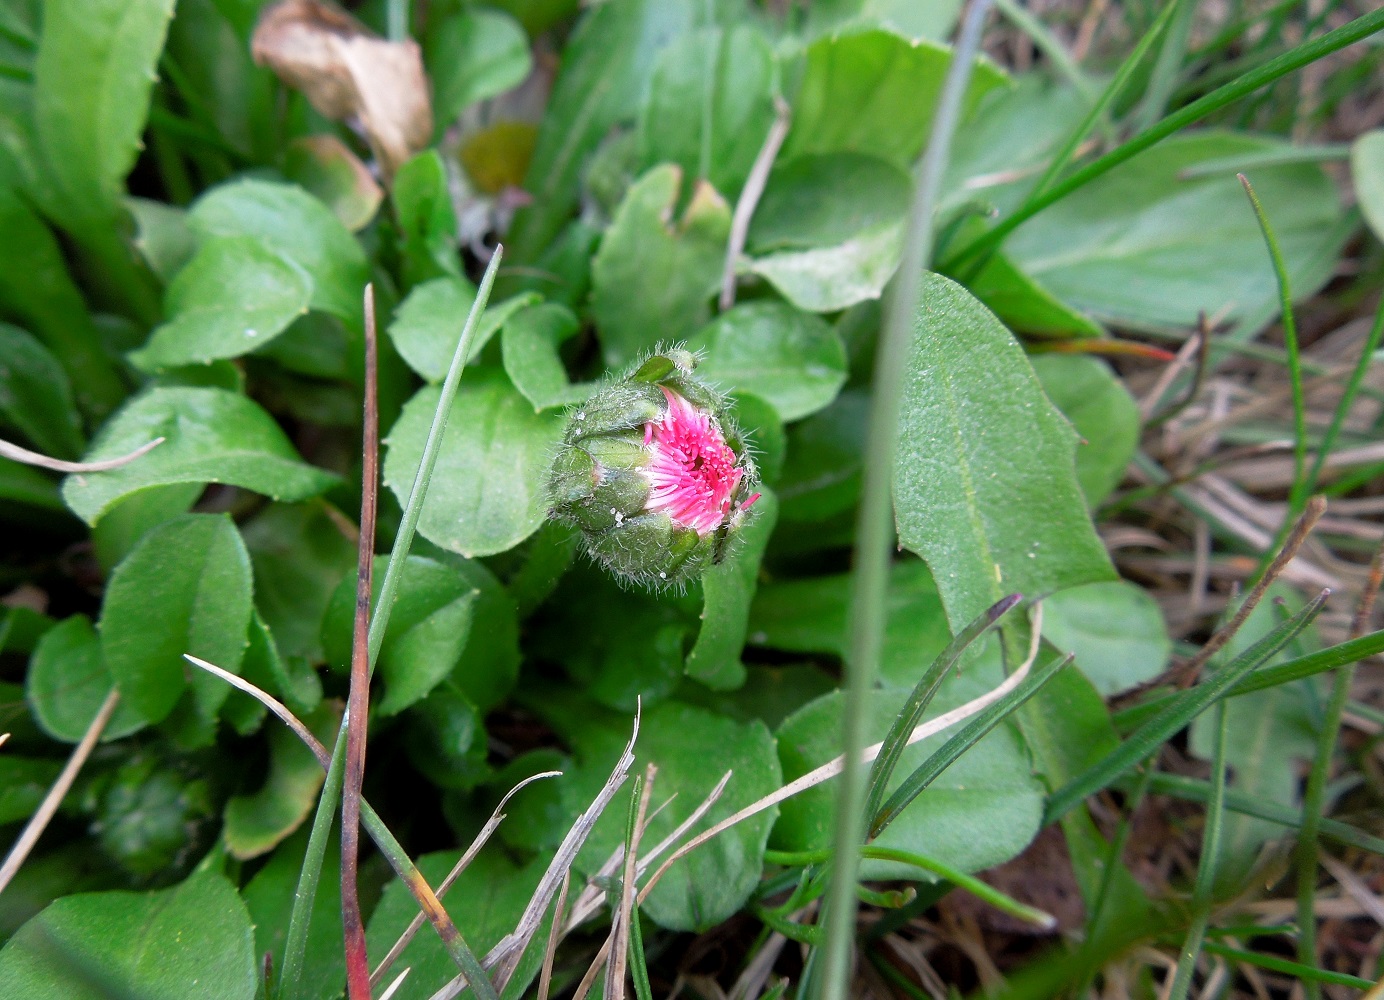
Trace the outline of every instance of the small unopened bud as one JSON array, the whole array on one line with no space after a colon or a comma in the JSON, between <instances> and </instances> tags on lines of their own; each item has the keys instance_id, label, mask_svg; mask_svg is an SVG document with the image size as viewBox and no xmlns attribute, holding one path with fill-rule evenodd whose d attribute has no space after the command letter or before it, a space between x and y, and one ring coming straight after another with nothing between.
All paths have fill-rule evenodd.
<instances>
[{"instance_id":1,"label":"small unopened bud","mask_svg":"<svg viewBox=\"0 0 1384 1000\"><path fill-rule=\"evenodd\" d=\"M655 589L679 587L725 557L759 494L753 491L758 478L744 439L728 417L724 398L695 376L696 355L682 349L669 349L637 362L625 375L604 385L571 415L549 479L550 516L581 528L589 554L619 578Z\"/></svg>"}]
</instances>

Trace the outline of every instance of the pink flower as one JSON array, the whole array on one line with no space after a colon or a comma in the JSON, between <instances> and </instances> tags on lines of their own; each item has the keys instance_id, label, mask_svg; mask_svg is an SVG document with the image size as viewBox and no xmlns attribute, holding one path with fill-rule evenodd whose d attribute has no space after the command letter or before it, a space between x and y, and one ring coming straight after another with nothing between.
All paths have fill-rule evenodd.
<instances>
[{"instance_id":1,"label":"pink flower","mask_svg":"<svg viewBox=\"0 0 1384 1000\"><path fill-rule=\"evenodd\" d=\"M669 406L661 419L645 423L645 446L652 451L652 459L643 471L651 487L645 510L666 512L675 525L693 529L704 537L720 526L731 512L731 497L743 475L734 452L727 444L716 419L666 387L660 386Z\"/></svg>"}]
</instances>

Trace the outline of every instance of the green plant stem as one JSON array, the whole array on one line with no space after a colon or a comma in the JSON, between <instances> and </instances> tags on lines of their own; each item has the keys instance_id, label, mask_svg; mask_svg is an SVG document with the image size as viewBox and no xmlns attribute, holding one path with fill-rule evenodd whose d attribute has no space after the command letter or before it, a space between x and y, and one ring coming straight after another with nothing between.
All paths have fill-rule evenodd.
<instances>
[{"instance_id":1,"label":"green plant stem","mask_svg":"<svg viewBox=\"0 0 1384 1000\"><path fill-rule=\"evenodd\" d=\"M1024 921L1046 928L1054 927L1054 918L1049 914L1016 900L975 877L931 858L908 851L872 844L860 848L861 859L894 862L916 868L934 875L973 895L999 910ZM802 866L826 863L836 858L836 852L830 848L815 851L787 852L770 850L765 853L766 862L787 866Z\"/></svg>"},{"instance_id":2,"label":"green plant stem","mask_svg":"<svg viewBox=\"0 0 1384 1000\"><path fill-rule=\"evenodd\" d=\"M1384 9L1364 15L1339 28L1290 50L1171 114L1146 131L1092 162L1028 204L942 264L942 269L954 273L960 263L997 248L1009 234L1037 214L1097 178L1187 126L1294 71L1331 53L1370 36L1384 27Z\"/></svg>"},{"instance_id":3,"label":"green plant stem","mask_svg":"<svg viewBox=\"0 0 1384 1000\"><path fill-rule=\"evenodd\" d=\"M498 246L477 290L477 295L462 330L441 394L380 589L368 632L369 668L373 672L405 563L416 529L457 388L482 314L486 306L504 251ZM298 949L295 955L285 946L284 967L301 967L311 909L331 823L339 799L344 769L347 719L343 718L313 825L293 906L287 939ZM486 976L473 979L473 969L463 967L473 990L486 1000L495 1000L495 993ZM289 1000L294 996L286 975L281 981L280 1000ZM470 954L464 942L458 944Z\"/></svg>"},{"instance_id":4,"label":"green plant stem","mask_svg":"<svg viewBox=\"0 0 1384 1000\"><path fill-rule=\"evenodd\" d=\"M1211 908L1222 834L1226 787L1226 703L1222 701L1216 705L1216 720L1213 741L1213 776L1211 794L1207 807L1206 822L1193 898L1193 919L1184 941L1168 996L1170 1000L1185 1000L1203 945Z\"/></svg>"},{"instance_id":5,"label":"green plant stem","mask_svg":"<svg viewBox=\"0 0 1384 1000\"><path fill-rule=\"evenodd\" d=\"M839 784L836 808L835 843L839 851L823 915L826 934L817 995L824 1000L845 1000L855 923L858 853L852 848L862 842L865 830L864 806L866 775L860 757L866 741L869 700L877 674L884 629L889 566L896 541L891 493L903 373L918 307L923 270L929 265L936 203L990 0L971 0L937 105L932 136L920 165L900 267L889 298L876 362L851 589L851 634L842 729L845 765Z\"/></svg>"}]
</instances>

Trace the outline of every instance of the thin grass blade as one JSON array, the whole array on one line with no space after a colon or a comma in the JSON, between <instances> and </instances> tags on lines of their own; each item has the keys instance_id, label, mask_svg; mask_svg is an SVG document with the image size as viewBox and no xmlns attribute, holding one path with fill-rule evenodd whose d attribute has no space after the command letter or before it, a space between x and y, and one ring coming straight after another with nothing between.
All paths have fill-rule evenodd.
<instances>
[{"instance_id":1,"label":"thin grass blade","mask_svg":"<svg viewBox=\"0 0 1384 1000\"><path fill-rule=\"evenodd\" d=\"M1210 913L1224 819L1226 786L1226 746L1227 714L1225 700L1216 705L1216 725L1213 741L1213 778L1210 799L1208 803L1201 853L1193 898L1193 918L1182 947L1168 996L1169 1000L1186 1000L1198 959L1202 950Z\"/></svg>"},{"instance_id":2,"label":"thin grass blade","mask_svg":"<svg viewBox=\"0 0 1384 1000\"><path fill-rule=\"evenodd\" d=\"M882 748L871 769L866 802L866 816L873 816L878 813L883 802L887 785L906 747L908 737L921 719L947 674L958 662L965 651L1022 600L1022 594L1012 594L1002 599L967 625L937 657L925 672L896 716L882 743Z\"/></svg>"},{"instance_id":3,"label":"thin grass blade","mask_svg":"<svg viewBox=\"0 0 1384 1000\"><path fill-rule=\"evenodd\" d=\"M1054 657L1048 663L1032 672L1020 686L976 716L929 757L897 788L884 805L873 812L869 830L870 839L875 838L909 806L913 800L952 764L1026 702L1063 667L1072 661L1073 656Z\"/></svg>"},{"instance_id":4,"label":"thin grass blade","mask_svg":"<svg viewBox=\"0 0 1384 1000\"><path fill-rule=\"evenodd\" d=\"M1009 234L1038 213L1110 170L1191 124L1307 65L1375 33L1384 27L1384 9L1361 16L1337 29L1298 45L1162 119L1154 126L1089 164L1025 205L997 226L942 263L941 270L954 274L959 265L999 246Z\"/></svg>"},{"instance_id":5,"label":"thin grass blade","mask_svg":"<svg viewBox=\"0 0 1384 1000\"><path fill-rule=\"evenodd\" d=\"M1153 751L1213 704L1239 681L1276 653L1311 623L1320 612L1330 591L1324 590L1307 606L1224 666L1207 675L1201 683L1178 696L1174 702L1138 729L1115 751L1061 788L1050 797L1043 821L1045 825L1059 819L1089 795L1106 787L1123 774L1150 756Z\"/></svg>"}]
</instances>

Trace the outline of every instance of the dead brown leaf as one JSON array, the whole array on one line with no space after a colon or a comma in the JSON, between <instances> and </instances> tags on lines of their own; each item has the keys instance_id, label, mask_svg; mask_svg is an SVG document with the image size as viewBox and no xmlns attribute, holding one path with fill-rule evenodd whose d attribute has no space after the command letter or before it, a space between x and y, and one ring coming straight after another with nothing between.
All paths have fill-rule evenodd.
<instances>
[{"instance_id":1,"label":"dead brown leaf","mask_svg":"<svg viewBox=\"0 0 1384 1000\"><path fill-rule=\"evenodd\" d=\"M344 11L319 0L283 0L264 11L252 39L252 52L257 64L268 66L286 83L303 92L315 109L331 119L356 121L365 134L386 178L413 154L427 147L432 135L432 115L429 88L419 47L414 41L392 42L380 39Z\"/></svg>"}]
</instances>

